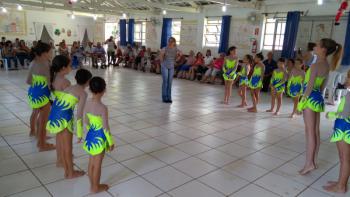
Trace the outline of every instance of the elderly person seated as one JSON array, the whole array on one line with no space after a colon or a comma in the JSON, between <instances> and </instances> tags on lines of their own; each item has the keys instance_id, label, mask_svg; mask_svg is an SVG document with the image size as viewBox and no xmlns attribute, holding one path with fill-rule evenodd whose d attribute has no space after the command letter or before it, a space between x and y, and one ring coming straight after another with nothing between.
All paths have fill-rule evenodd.
<instances>
[{"instance_id":1,"label":"elderly person seated","mask_svg":"<svg viewBox=\"0 0 350 197\"><path fill-rule=\"evenodd\" d=\"M92 59L93 65L91 65L95 68L98 68L98 60L101 60L102 63L101 68L105 68L106 66L106 56L105 58L106 53L100 42L97 42L97 43L96 47L93 48L92 53Z\"/></svg>"},{"instance_id":2,"label":"elderly person seated","mask_svg":"<svg viewBox=\"0 0 350 197\"><path fill-rule=\"evenodd\" d=\"M20 65L23 67L27 66L25 64L25 60L29 60L29 56L30 50L26 45L24 40L20 40L19 44L16 50L16 56L19 61Z\"/></svg>"}]
</instances>

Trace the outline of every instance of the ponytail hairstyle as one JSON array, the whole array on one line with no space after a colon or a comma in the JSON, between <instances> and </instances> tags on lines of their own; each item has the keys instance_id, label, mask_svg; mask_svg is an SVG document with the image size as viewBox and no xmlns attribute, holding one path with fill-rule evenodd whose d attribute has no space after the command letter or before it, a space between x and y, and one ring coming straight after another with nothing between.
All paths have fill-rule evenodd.
<instances>
[{"instance_id":1,"label":"ponytail hairstyle","mask_svg":"<svg viewBox=\"0 0 350 197\"><path fill-rule=\"evenodd\" d=\"M249 61L248 62L251 67L254 63L254 59L252 55L248 54L246 56L245 54L245 58Z\"/></svg>"},{"instance_id":2,"label":"ponytail hairstyle","mask_svg":"<svg viewBox=\"0 0 350 197\"><path fill-rule=\"evenodd\" d=\"M30 59L32 60L36 57L40 56L44 53L48 53L51 49L51 46L50 45L40 41L41 40L39 40L36 45L37 46L33 47L30 53Z\"/></svg>"},{"instance_id":3,"label":"ponytail hairstyle","mask_svg":"<svg viewBox=\"0 0 350 197\"><path fill-rule=\"evenodd\" d=\"M261 60L259 61L263 61L264 60L264 56L263 56L262 52L259 53L255 55L255 56Z\"/></svg>"},{"instance_id":4,"label":"ponytail hairstyle","mask_svg":"<svg viewBox=\"0 0 350 197\"><path fill-rule=\"evenodd\" d=\"M52 61L52 66L50 68L50 87L53 92L54 90L53 83L56 77L56 74L62 70L64 68L68 67L70 64L70 59L67 57L63 55L57 55Z\"/></svg>"},{"instance_id":5,"label":"ponytail hairstyle","mask_svg":"<svg viewBox=\"0 0 350 197\"><path fill-rule=\"evenodd\" d=\"M342 45L337 43L337 42L333 40L328 38L325 38L320 40L321 47L326 49L326 56L333 54L333 56L331 62L331 68L329 68L333 71L336 70L339 64L340 60L341 59L343 50Z\"/></svg>"}]
</instances>

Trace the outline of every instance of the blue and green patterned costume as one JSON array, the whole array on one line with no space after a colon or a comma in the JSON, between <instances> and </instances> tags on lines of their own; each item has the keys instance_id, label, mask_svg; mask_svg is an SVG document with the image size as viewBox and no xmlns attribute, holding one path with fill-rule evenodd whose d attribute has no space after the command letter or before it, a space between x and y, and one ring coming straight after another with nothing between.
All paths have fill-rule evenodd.
<instances>
[{"instance_id":1,"label":"blue and green patterned costume","mask_svg":"<svg viewBox=\"0 0 350 197\"><path fill-rule=\"evenodd\" d=\"M224 80L235 80L236 76L237 76L236 72L237 60L235 59L232 60L225 58L225 63L223 67L223 76Z\"/></svg>"},{"instance_id":2,"label":"blue and green patterned costume","mask_svg":"<svg viewBox=\"0 0 350 197\"><path fill-rule=\"evenodd\" d=\"M272 77L270 83L277 93L281 93L284 92L285 86L285 72L283 70L277 69L273 71Z\"/></svg>"},{"instance_id":3,"label":"blue and green patterned costume","mask_svg":"<svg viewBox=\"0 0 350 197\"><path fill-rule=\"evenodd\" d=\"M288 81L287 88L288 92L287 92L289 96L293 98L298 97L302 95L303 88L303 77L299 75L300 76L291 76L289 80Z\"/></svg>"},{"instance_id":4,"label":"blue and green patterned costume","mask_svg":"<svg viewBox=\"0 0 350 197\"><path fill-rule=\"evenodd\" d=\"M67 129L71 132L73 132L74 128L73 129L74 121L74 109L76 105L79 101L76 97L68 93L61 91L54 91L55 100L54 100L46 127L46 128L50 133L55 134L59 133L65 129ZM80 118L77 122L77 136L78 138L82 138L83 131L82 126L82 122Z\"/></svg>"},{"instance_id":5,"label":"blue and green patterned costume","mask_svg":"<svg viewBox=\"0 0 350 197\"><path fill-rule=\"evenodd\" d=\"M243 85L247 86L249 82L248 79L247 66L249 65L243 65L242 70L238 73L240 74L238 74L240 78L239 79L239 86L243 86Z\"/></svg>"},{"instance_id":6,"label":"blue and green patterned costume","mask_svg":"<svg viewBox=\"0 0 350 197\"><path fill-rule=\"evenodd\" d=\"M28 90L28 102L32 109L36 109L40 108L44 106L50 102L50 90L48 86L48 81L47 77L41 75L37 75L33 74L32 77L32 83Z\"/></svg>"},{"instance_id":7,"label":"blue and green patterned costume","mask_svg":"<svg viewBox=\"0 0 350 197\"><path fill-rule=\"evenodd\" d=\"M86 113L89 123L87 127L88 132L87 133L84 144L83 145L84 150L93 156L100 154L104 151L110 149L108 148L115 144L112 136L109 131L104 128L103 127L103 120L101 116L99 115L95 115L90 113Z\"/></svg>"},{"instance_id":8,"label":"blue and green patterned costume","mask_svg":"<svg viewBox=\"0 0 350 197\"><path fill-rule=\"evenodd\" d=\"M321 87L324 82L326 78L324 77L316 77L313 88L308 98L304 98L304 96L300 101L298 105L298 111L301 111L307 108L308 108L315 112L323 112L325 107L324 100L321 89ZM310 80L311 70L312 69L308 69L308 70L305 77L304 86L304 93Z\"/></svg>"},{"instance_id":9,"label":"blue and green patterned costume","mask_svg":"<svg viewBox=\"0 0 350 197\"><path fill-rule=\"evenodd\" d=\"M261 67L255 66L254 69L253 73L249 82L249 87L252 89L258 89L263 87L263 81L262 83L263 78L262 77L263 71Z\"/></svg>"},{"instance_id":10,"label":"blue and green patterned costume","mask_svg":"<svg viewBox=\"0 0 350 197\"><path fill-rule=\"evenodd\" d=\"M343 114L345 108L348 112L349 111L350 105L347 101L349 101L350 99L350 94L348 93L347 95L342 97L341 102L338 108L337 112L329 112L328 114L328 118L332 119L336 119L334 125L333 133L330 141L333 142L345 141L348 144L350 144L350 118L349 114Z\"/></svg>"}]
</instances>

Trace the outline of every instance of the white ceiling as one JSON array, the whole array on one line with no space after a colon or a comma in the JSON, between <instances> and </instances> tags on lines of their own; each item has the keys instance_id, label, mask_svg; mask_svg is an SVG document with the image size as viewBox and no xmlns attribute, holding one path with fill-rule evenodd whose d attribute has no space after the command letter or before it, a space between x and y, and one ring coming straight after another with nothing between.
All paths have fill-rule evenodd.
<instances>
[{"instance_id":1,"label":"white ceiling","mask_svg":"<svg viewBox=\"0 0 350 197\"><path fill-rule=\"evenodd\" d=\"M74 3L69 3L69 0L0 0L0 4L7 5L12 4L14 7L17 3L23 6L50 8L59 9L89 13L106 14L136 13L134 14L145 13L160 14L163 10L179 12L194 13L198 13L207 8L218 6L225 4L229 7L236 7L260 9L262 5L288 4L289 3L316 3L317 0L78 0ZM333 2L338 0L324 0L325 2L333 1Z\"/></svg>"}]
</instances>

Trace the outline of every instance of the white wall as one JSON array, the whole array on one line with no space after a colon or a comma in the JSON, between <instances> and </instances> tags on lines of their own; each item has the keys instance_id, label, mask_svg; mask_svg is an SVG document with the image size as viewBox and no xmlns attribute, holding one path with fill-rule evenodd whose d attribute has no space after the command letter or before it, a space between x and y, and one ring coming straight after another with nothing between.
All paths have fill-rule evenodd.
<instances>
[{"instance_id":1,"label":"white wall","mask_svg":"<svg viewBox=\"0 0 350 197\"><path fill-rule=\"evenodd\" d=\"M55 41L55 44L58 44L64 38L69 45L76 40L81 40L83 37L85 27L88 29L90 35L89 36L92 41L94 34L94 19L87 17L78 16L73 20L68 17L68 12L62 11L45 11L29 10L25 10L26 18L26 22L27 30L25 35L4 35L9 39L13 40L18 37L18 38L23 39L27 41L31 41L35 40L40 39L41 33L36 33L34 24L45 24L49 26L52 25L53 29L59 28L60 29L64 28L66 31L66 33L69 28L72 32L70 37L67 36L67 33L63 34L62 32L60 36L53 35L52 37Z\"/></svg>"}]
</instances>

